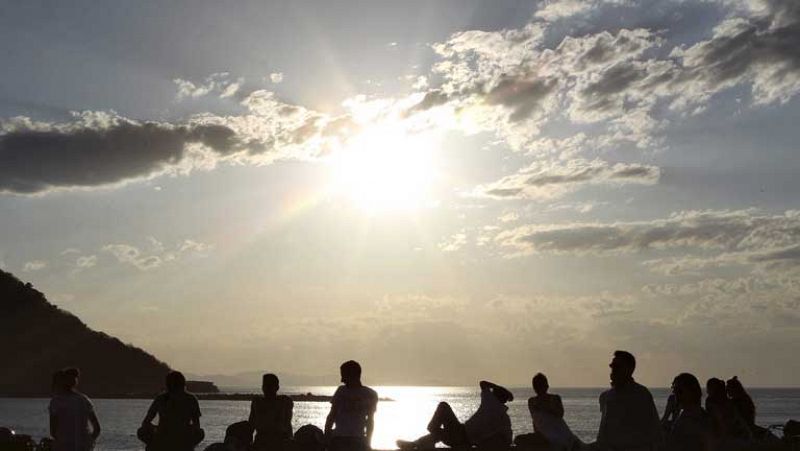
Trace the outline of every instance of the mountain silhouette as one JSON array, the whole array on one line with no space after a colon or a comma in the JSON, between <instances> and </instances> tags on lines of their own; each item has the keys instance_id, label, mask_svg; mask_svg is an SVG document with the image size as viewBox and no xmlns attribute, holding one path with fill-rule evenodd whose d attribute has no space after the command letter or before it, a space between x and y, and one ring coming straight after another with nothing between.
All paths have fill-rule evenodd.
<instances>
[{"instance_id":1,"label":"mountain silhouette","mask_svg":"<svg viewBox=\"0 0 800 451\"><path fill-rule=\"evenodd\" d=\"M150 396L162 390L165 375L170 371L169 366L143 350L124 343L118 339L101 332L92 330L74 315L53 305L29 283L24 283L11 274L0 270L0 368L0 396L46 396L50 394L52 373L58 369L69 366L78 367L82 372L79 390L91 396Z\"/></svg>"}]
</instances>

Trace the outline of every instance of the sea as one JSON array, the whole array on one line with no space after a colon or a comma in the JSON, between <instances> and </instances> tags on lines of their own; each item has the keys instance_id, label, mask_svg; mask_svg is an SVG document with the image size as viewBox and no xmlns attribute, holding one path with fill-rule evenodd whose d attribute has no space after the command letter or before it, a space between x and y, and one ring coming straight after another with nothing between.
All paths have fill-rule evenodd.
<instances>
[{"instance_id":1,"label":"sea","mask_svg":"<svg viewBox=\"0 0 800 451\"><path fill-rule=\"evenodd\" d=\"M372 445L374 449L394 449L396 439L413 439L425 433L425 427L438 402L443 401L450 403L459 418L464 421L478 408L480 390L476 387L445 387L379 386L375 388L381 398L392 399L379 402ZM96 450L123 451L140 451L145 448L137 439L135 433L150 404L149 400L128 400L98 399L93 401L102 425L102 434L96 446ZM551 388L550 392L560 394L565 408L565 419L575 434L585 441L592 441L596 435L600 417L598 397L605 388ZM32 435L37 441L48 434L47 399L0 398L0 427L10 427L18 433ZM789 419L800 419L800 388L757 388L749 390L757 406L757 423L765 426L784 423ZM201 450L213 443L223 440L226 426L247 419L249 412L249 403L245 401L201 401L201 422L206 434L205 441L196 449ZM531 419L527 409L527 399L534 394L530 388L512 388L515 398L509 405L509 413L515 435L532 431ZM295 402L293 422L295 430L307 423L323 428L330 404L326 402ZM298 394L332 395L336 387L284 387L281 393ZM665 388L652 390L659 412L663 411L669 391ZM257 393L255 388L229 387L222 390L231 393Z\"/></svg>"}]
</instances>

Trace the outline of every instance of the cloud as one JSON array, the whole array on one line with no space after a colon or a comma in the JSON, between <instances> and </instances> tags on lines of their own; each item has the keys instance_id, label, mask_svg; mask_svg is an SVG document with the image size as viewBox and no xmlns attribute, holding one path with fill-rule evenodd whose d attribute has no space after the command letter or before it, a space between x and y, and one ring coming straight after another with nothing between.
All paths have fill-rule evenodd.
<instances>
[{"instance_id":1,"label":"cloud","mask_svg":"<svg viewBox=\"0 0 800 451\"><path fill-rule=\"evenodd\" d=\"M715 250L725 252L748 252L782 248L793 245L800 239L800 212L788 211L779 215L760 215L752 210L731 211L690 211L673 214L669 218L647 221L605 223L575 223L559 225L529 225L502 232L497 237L498 242L519 252L530 253L573 254L577 255L592 254L611 254L680 248L692 250Z\"/></svg>"},{"instance_id":2,"label":"cloud","mask_svg":"<svg viewBox=\"0 0 800 451\"><path fill-rule=\"evenodd\" d=\"M192 240L188 239L168 248L160 241L152 237L148 238L149 246L149 251L144 251L137 247L132 245L123 243L109 244L102 247L102 250L109 253L114 256L119 263L131 265L142 271L152 270L160 267L166 263L175 261L186 255L203 255L212 248L210 245Z\"/></svg>"},{"instance_id":3,"label":"cloud","mask_svg":"<svg viewBox=\"0 0 800 451\"><path fill-rule=\"evenodd\" d=\"M654 184L658 181L660 174L659 168L649 165L622 163L613 164L599 159L591 160L575 159L567 161L536 162L514 174L503 178L493 183L479 187L478 191L491 197L502 198L551 198L563 194L569 190L577 188L581 185L606 183L621 184Z\"/></svg>"},{"instance_id":4,"label":"cloud","mask_svg":"<svg viewBox=\"0 0 800 451\"><path fill-rule=\"evenodd\" d=\"M178 86L177 100L182 100L186 98L197 98L205 96L212 93L216 93L221 98L227 98L232 97L237 94L244 82L243 78L232 80L229 73L225 72L215 73L206 78L203 82L196 83L186 80L177 78L172 81Z\"/></svg>"},{"instance_id":5,"label":"cloud","mask_svg":"<svg viewBox=\"0 0 800 451\"><path fill-rule=\"evenodd\" d=\"M462 248L466 244L467 240L467 235L464 233L457 233L439 243L438 246L443 252L454 252Z\"/></svg>"},{"instance_id":6,"label":"cloud","mask_svg":"<svg viewBox=\"0 0 800 451\"><path fill-rule=\"evenodd\" d=\"M39 260L30 261L25 263L23 267L23 272L30 272L39 271L46 268L48 265L46 261Z\"/></svg>"},{"instance_id":7,"label":"cloud","mask_svg":"<svg viewBox=\"0 0 800 451\"><path fill-rule=\"evenodd\" d=\"M138 121L122 117L113 113L95 112L75 113L72 121L61 123L36 122L23 117L0 122L0 193L35 194L61 189L90 188L118 185L133 180L150 178L164 174L186 174L195 169L210 169L224 161L254 164L265 164L276 160L313 158L322 152L329 140L336 139L341 130L337 128L342 120L318 114L300 107L281 102L270 92L261 90L250 93L241 102L251 113L237 116L196 115L181 123Z\"/></svg>"},{"instance_id":8,"label":"cloud","mask_svg":"<svg viewBox=\"0 0 800 451\"><path fill-rule=\"evenodd\" d=\"M77 268L86 269L96 266L98 259L96 255L90 255L86 256L81 256L77 258L76 263Z\"/></svg>"},{"instance_id":9,"label":"cloud","mask_svg":"<svg viewBox=\"0 0 800 451\"><path fill-rule=\"evenodd\" d=\"M270 81L275 84L279 84L283 81L284 77L283 73L279 72L274 72L269 75L269 77Z\"/></svg>"},{"instance_id":10,"label":"cloud","mask_svg":"<svg viewBox=\"0 0 800 451\"><path fill-rule=\"evenodd\" d=\"M592 1L588 0L558 0L546 2L544 7L539 9L535 14L535 16L548 21L552 21L573 16L577 14L585 12L589 10L594 6Z\"/></svg>"},{"instance_id":11,"label":"cloud","mask_svg":"<svg viewBox=\"0 0 800 451\"><path fill-rule=\"evenodd\" d=\"M190 145L199 144L219 155L231 154L238 149L237 134L226 126L210 124L195 124L179 125L151 122L139 122L109 115L101 115L92 119L61 125L52 125L42 128L16 129L0 136L0 192L35 193L54 188L90 187L110 184L163 172L188 158Z\"/></svg>"}]
</instances>

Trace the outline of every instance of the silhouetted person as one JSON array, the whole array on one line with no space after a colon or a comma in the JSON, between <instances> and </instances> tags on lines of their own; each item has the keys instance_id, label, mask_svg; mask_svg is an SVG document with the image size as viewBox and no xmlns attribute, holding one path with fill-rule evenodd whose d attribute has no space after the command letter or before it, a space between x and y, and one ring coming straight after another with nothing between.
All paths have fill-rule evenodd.
<instances>
[{"instance_id":1,"label":"silhouetted person","mask_svg":"<svg viewBox=\"0 0 800 451\"><path fill-rule=\"evenodd\" d=\"M712 426L715 437L719 442L734 441L745 441L751 439L751 433L745 422L741 417L732 402L727 395L725 382L717 378L712 378L707 381L706 389L707 395L705 403L705 407L712 420Z\"/></svg>"},{"instance_id":2,"label":"silhouetted person","mask_svg":"<svg viewBox=\"0 0 800 451\"><path fill-rule=\"evenodd\" d=\"M532 385L536 396L529 398L528 407L532 420L534 433L519 435L515 438L515 442L518 446L530 448L549 446L559 449L572 449L578 445L579 441L569 428L563 418L564 410L560 396L548 393L549 384L545 374L537 373L532 379Z\"/></svg>"},{"instance_id":3,"label":"silhouetted person","mask_svg":"<svg viewBox=\"0 0 800 451\"><path fill-rule=\"evenodd\" d=\"M331 401L331 408L326 420L324 432L331 451L362 451L371 449L371 440L374 428L374 414L377 408L378 398L376 391L361 384L361 366L355 361L344 362L340 367L341 381L344 385L338 387Z\"/></svg>"},{"instance_id":4,"label":"silhouetted person","mask_svg":"<svg viewBox=\"0 0 800 451\"><path fill-rule=\"evenodd\" d=\"M172 371L166 377L166 391L155 398L142 422L142 428L152 427L152 421L158 415L158 425L155 434L152 448L157 451L181 451L192 450L203 439L204 433L200 426L200 418L201 414L197 398L192 394L186 391L186 379L180 372Z\"/></svg>"},{"instance_id":5,"label":"silhouetted person","mask_svg":"<svg viewBox=\"0 0 800 451\"><path fill-rule=\"evenodd\" d=\"M259 451L264 450L278 450L283 448L286 441L292 438L292 427L293 401L287 395L278 395L279 387L279 378L273 374L264 374L262 378L262 386L263 396L257 397L251 402L249 420L256 433L254 444L254 449Z\"/></svg>"},{"instance_id":6,"label":"silhouetted person","mask_svg":"<svg viewBox=\"0 0 800 451\"><path fill-rule=\"evenodd\" d=\"M672 395L677 405L678 414L668 425L666 432L667 451L704 451L710 449L712 445L712 422L710 417L701 406L702 390L698 380L694 375L687 373L682 373L674 378L672 385Z\"/></svg>"},{"instance_id":7,"label":"silhouetted person","mask_svg":"<svg viewBox=\"0 0 800 451\"><path fill-rule=\"evenodd\" d=\"M50 426L50 433L54 440L53 451L88 451L94 449L94 444L100 434L101 428L92 403L89 398L77 391L80 374L78 368L68 368L53 374L54 394L49 404Z\"/></svg>"},{"instance_id":8,"label":"silhouetted person","mask_svg":"<svg viewBox=\"0 0 800 451\"><path fill-rule=\"evenodd\" d=\"M508 407L504 404L513 400L513 394L505 388L487 381L481 381L479 385L481 390L481 400L479 408L463 425L458 419L449 404L445 402L439 403L427 428L429 434L411 442L398 440L397 444L402 449L426 449L433 448L437 442L442 442L449 447L467 447L471 445L489 445L493 449L507 448L511 445L512 432L510 419L507 413Z\"/></svg>"},{"instance_id":9,"label":"silhouetted person","mask_svg":"<svg viewBox=\"0 0 800 451\"><path fill-rule=\"evenodd\" d=\"M755 423L756 413L755 405L752 399L736 376L734 376L726 382L726 390L728 395L736 410L747 426L753 437L759 439L768 434L768 430L759 426Z\"/></svg>"},{"instance_id":10,"label":"silhouetted person","mask_svg":"<svg viewBox=\"0 0 800 451\"><path fill-rule=\"evenodd\" d=\"M612 388L602 393L599 399L601 414L601 420L595 447L605 450L648 450L658 448L663 442L662 428L651 393L647 388L635 382L633 375L636 365L634 356L627 351L616 351L610 364L611 372L610 376Z\"/></svg>"}]
</instances>

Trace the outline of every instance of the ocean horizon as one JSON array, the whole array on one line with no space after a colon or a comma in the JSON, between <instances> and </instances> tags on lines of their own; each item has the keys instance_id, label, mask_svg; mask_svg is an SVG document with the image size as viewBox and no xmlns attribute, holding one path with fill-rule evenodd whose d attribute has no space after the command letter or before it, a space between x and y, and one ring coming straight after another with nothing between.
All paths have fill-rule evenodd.
<instances>
[{"instance_id":1,"label":"ocean horizon","mask_svg":"<svg viewBox=\"0 0 800 451\"><path fill-rule=\"evenodd\" d=\"M374 449L394 449L396 439L413 439L425 433L425 427L438 402L443 401L450 403L459 419L466 420L477 408L480 401L478 387L452 386L448 387L420 386L372 386L380 396L393 400L379 402L372 445ZM131 451L144 449L135 434L151 401L143 399L95 399L94 403L103 429L96 450ZM608 387L553 388L549 391L562 395L565 411L565 420L578 437L587 442L594 440L600 418L598 395ZM33 436L37 441L47 435L47 398L1 398L0 403L0 426L10 427L19 433ZM750 388L757 410L757 423L763 426L785 423L789 418L800 418L800 388L764 388ZM222 441L227 426L238 421L246 420L249 413L249 403L245 401L200 401L202 414L201 421L207 437L196 449L201 450L213 442ZM527 408L527 399L534 394L530 387L510 387L515 399L508 404L514 435L532 432L531 420ZM293 426L294 430L306 424L313 424L322 428L329 409L328 402L296 402L294 407ZM287 394L299 394L332 395L337 386L286 386L280 392ZM669 388L651 388L659 413L663 412ZM223 393L260 393L258 387L219 387Z\"/></svg>"}]
</instances>

